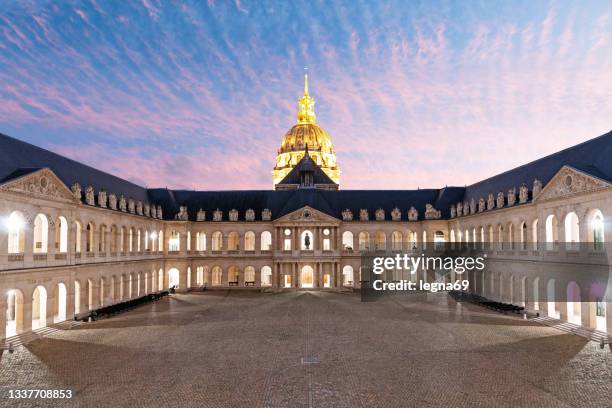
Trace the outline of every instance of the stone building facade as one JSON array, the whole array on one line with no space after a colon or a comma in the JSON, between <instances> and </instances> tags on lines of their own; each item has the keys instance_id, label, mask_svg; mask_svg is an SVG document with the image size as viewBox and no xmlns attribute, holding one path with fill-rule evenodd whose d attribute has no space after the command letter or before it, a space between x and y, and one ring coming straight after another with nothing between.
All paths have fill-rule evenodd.
<instances>
[{"instance_id":1,"label":"stone building facade","mask_svg":"<svg viewBox=\"0 0 612 408\"><path fill-rule=\"evenodd\" d=\"M180 290L211 288L290 290L332 290L361 287L361 255L375 251L419 253L470 247L487 254L489 267L486 272L466 274L472 291L494 299L525 305L529 309L609 333L612 328L612 288L607 279L595 284L586 278L592 270L609 277L612 258L606 244L612 228L612 132L467 187L397 191L340 190L335 180L340 173L321 167L308 146L285 144L285 155L293 148L299 155L279 178L275 173L275 190L218 192L147 189L7 136L0 135L0 294L0 339L69 319L87 311L175 286ZM417 277L430 281L457 279L457 275L438 277L430 270ZM563 268L584 270L584 281ZM563 294L572 293L571 301L561 301ZM326 162L335 164L335 157L326 157ZM384 276L395 281L399 276Z\"/></svg>"}]
</instances>

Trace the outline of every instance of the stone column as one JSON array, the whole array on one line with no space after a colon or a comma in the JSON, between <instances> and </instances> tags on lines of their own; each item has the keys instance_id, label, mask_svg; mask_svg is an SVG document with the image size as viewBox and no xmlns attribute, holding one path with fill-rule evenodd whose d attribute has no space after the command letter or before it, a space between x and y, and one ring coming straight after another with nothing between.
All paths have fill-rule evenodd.
<instances>
[{"instance_id":1,"label":"stone column","mask_svg":"<svg viewBox=\"0 0 612 408\"><path fill-rule=\"evenodd\" d=\"M44 326L48 326L54 323L54 319L56 308L56 304L54 295L49 296L49 292L47 295L46 304L46 310L45 312L46 316L44 316L45 320L43 321Z\"/></svg>"},{"instance_id":2,"label":"stone column","mask_svg":"<svg viewBox=\"0 0 612 408\"><path fill-rule=\"evenodd\" d=\"M65 283L66 287L66 320L73 320L75 313L75 288L74 281L71 279Z\"/></svg>"},{"instance_id":3,"label":"stone column","mask_svg":"<svg viewBox=\"0 0 612 408\"><path fill-rule=\"evenodd\" d=\"M24 294L22 313L22 317L21 321L16 320L17 328L17 334L25 333L32 330L32 299L30 294Z\"/></svg>"}]
</instances>

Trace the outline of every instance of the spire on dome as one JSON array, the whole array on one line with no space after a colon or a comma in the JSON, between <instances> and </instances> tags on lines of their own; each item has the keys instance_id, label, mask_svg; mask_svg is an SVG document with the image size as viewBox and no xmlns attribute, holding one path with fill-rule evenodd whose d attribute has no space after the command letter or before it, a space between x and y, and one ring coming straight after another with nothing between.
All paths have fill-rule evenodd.
<instances>
[{"instance_id":1,"label":"spire on dome","mask_svg":"<svg viewBox=\"0 0 612 408\"><path fill-rule=\"evenodd\" d=\"M308 73L306 72L304 76L304 92L303 96L299 99L298 104L298 123L302 124L306 123L310 123L314 124L316 121L316 116L314 110L314 99L309 95L308 86Z\"/></svg>"}]
</instances>

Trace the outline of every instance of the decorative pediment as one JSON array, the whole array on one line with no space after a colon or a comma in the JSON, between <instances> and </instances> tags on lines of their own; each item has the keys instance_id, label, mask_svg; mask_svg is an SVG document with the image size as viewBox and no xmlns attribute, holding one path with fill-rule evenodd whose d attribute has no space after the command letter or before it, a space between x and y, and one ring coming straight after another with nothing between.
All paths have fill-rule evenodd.
<instances>
[{"instance_id":1,"label":"decorative pediment","mask_svg":"<svg viewBox=\"0 0 612 408\"><path fill-rule=\"evenodd\" d=\"M309 206L305 206L281 217L276 221L281 222L287 221L296 222L309 222L307 221L316 222L328 222L337 223L338 221L336 218L326 214Z\"/></svg>"},{"instance_id":2,"label":"decorative pediment","mask_svg":"<svg viewBox=\"0 0 612 408\"><path fill-rule=\"evenodd\" d=\"M0 185L0 191L7 191L42 197L59 201L68 202L77 202L74 193L48 168L44 168L8 181Z\"/></svg>"},{"instance_id":3,"label":"decorative pediment","mask_svg":"<svg viewBox=\"0 0 612 408\"><path fill-rule=\"evenodd\" d=\"M549 200L564 197L571 195L597 191L603 189L612 187L610 183L569 166L563 166L559 171L547 184L536 198L539 201Z\"/></svg>"}]
</instances>

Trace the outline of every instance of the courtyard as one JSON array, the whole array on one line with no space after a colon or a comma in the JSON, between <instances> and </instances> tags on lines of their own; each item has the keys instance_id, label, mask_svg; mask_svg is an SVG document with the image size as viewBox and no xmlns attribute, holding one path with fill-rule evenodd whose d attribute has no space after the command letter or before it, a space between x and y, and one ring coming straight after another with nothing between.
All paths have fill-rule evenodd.
<instances>
[{"instance_id":1,"label":"courtyard","mask_svg":"<svg viewBox=\"0 0 612 408\"><path fill-rule=\"evenodd\" d=\"M458 304L444 293L385 297L376 302L361 303L358 294L304 291L265 293L246 291L213 291L174 295L114 317L56 332L17 348L13 354L3 352L0 364L1 406L168 407L321 407L535 406L544 407L610 406L612 399L612 352L600 349L596 343L512 316L502 315L470 304ZM8 400L8 389L72 389L75 395L72 400Z\"/></svg>"}]
</instances>

